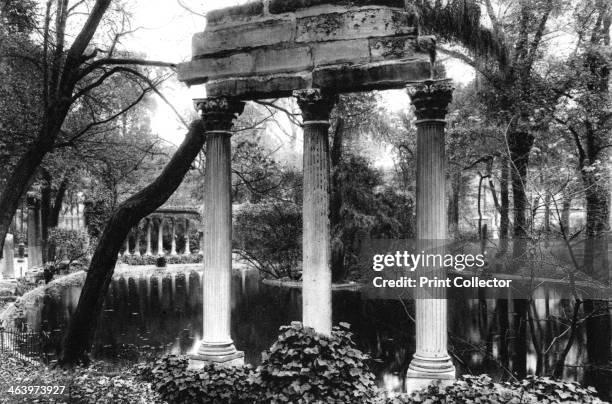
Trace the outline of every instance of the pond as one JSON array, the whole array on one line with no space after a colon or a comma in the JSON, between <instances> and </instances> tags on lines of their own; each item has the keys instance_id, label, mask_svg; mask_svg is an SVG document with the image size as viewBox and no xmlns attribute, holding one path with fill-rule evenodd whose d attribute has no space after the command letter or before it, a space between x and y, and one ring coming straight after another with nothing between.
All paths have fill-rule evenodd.
<instances>
[{"instance_id":1,"label":"pond","mask_svg":"<svg viewBox=\"0 0 612 404\"><path fill-rule=\"evenodd\" d=\"M185 268L185 272L169 273L153 270L147 274L125 275L114 279L110 287L95 336L94 357L111 361L121 358L130 359L134 352L164 352L187 353L197 345L201 336L202 322L202 301L201 272ZM372 295L365 291L333 291L333 323L344 322L350 323L358 346L372 358L371 367L375 373L379 385L391 391L401 391L407 369L415 347L413 317L414 305L412 300L387 299ZM279 327L301 319L301 291L264 284L255 270L234 273L232 295L232 333L236 347L245 352L246 362L255 365L259 364L261 352L270 346L277 336ZM495 300L466 299L449 300L449 324L450 350L459 373L488 373L500 379L508 379L508 373L502 365L499 332ZM61 333L79 301L80 287L67 287L56 297L47 296L42 305L29 309L27 322L34 328ZM583 340L578 342L568 357L567 364L580 364L584 359ZM544 307L538 300L537 311L562 310L562 301L550 302ZM569 367L567 378L579 377L578 367ZM535 369L535 355L529 354L529 367ZM48 347L52 353L59 348L59 342ZM512 352L508 352L508 363L512 364Z\"/></svg>"}]
</instances>

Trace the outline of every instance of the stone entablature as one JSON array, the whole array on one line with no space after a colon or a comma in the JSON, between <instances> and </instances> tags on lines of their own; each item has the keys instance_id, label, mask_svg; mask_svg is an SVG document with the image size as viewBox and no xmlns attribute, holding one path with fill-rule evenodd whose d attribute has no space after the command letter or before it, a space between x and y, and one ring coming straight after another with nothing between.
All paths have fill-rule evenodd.
<instances>
[{"instance_id":1,"label":"stone entablature","mask_svg":"<svg viewBox=\"0 0 612 404\"><path fill-rule=\"evenodd\" d=\"M210 15L205 31L194 35L192 61L179 65L179 79L190 84L207 83L207 96L231 96L246 99L279 96L290 96L294 89L317 87L343 92L404 87L407 80L420 80L430 77L430 52L435 46L433 39L428 37L418 37L418 16L403 9L403 2L388 0L354 2L303 0L292 2L249 3L245 5L216 11Z\"/></svg>"}]
</instances>

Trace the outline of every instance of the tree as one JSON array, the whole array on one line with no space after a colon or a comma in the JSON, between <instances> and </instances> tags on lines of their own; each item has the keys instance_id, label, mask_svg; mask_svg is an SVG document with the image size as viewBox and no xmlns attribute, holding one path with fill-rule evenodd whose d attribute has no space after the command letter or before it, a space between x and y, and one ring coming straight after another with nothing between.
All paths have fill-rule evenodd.
<instances>
[{"instance_id":1,"label":"tree","mask_svg":"<svg viewBox=\"0 0 612 404\"><path fill-rule=\"evenodd\" d=\"M582 182L586 208L585 246L583 270L594 279L606 285L610 283L607 235L610 211L609 189L608 150L612 145L612 101L609 91L610 73L612 62L612 55L609 51L610 41L610 27L612 23L612 8L608 2L595 0L583 2L576 14L576 29L579 39L577 48L581 51L566 64L560 66L562 80L572 83L571 88L566 91L554 111L553 119L565 129L578 157L577 166ZM599 392L606 396L610 393L610 350L611 324L609 302L591 299L585 299L584 306L586 321L588 366L586 374L594 381Z\"/></svg>"},{"instance_id":2,"label":"tree","mask_svg":"<svg viewBox=\"0 0 612 404\"><path fill-rule=\"evenodd\" d=\"M491 0L484 0L487 16L491 23L491 28L485 28L481 23L481 5L474 0L453 0L443 5L437 2L420 1L417 5L423 17L422 22L425 28L445 40L462 45L468 52L461 52L440 48L444 52L462 60L477 70L495 90L495 98L488 103L497 113L500 125L507 128L506 143L508 149L514 212L513 229L512 270L516 271L525 263L528 232L528 224L526 212L528 205L526 186L529 157L534 140L534 132L531 126L532 112L545 101L537 85L539 78L534 66L542 54L543 41L553 9L562 7L562 2L555 0L524 0L504 2L506 13L500 16L496 13ZM517 375L522 379L526 374L527 340L527 300L515 300L516 313L515 328L518 334L515 364Z\"/></svg>"},{"instance_id":3,"label":"tree","mask_svg":"<svg viewBox=\"0 0 612 404\"><path fill-rule=\"evenodd\" d=\"M91 261L77 307L71 318L63 343L62 355L59 364L63 366L72 366L89 361L88 356L97 322L101 312L104 299L107 293L119 252L132 227L167 201L174 191L178 188L205 143L205 129L202 120L197 120L192 123L184 140L164 169L154 181L119 205L112 214L103 231Z\"/></svg>"},{"instance_id":4,"label":"tree","mask_svg":"<svg viewBox=\"0 0 612 404\"><path fill-rule=\"evenodd\" d=\"M78 140L97 127L115 119L140 101L144 94L122 110L112 112L92 113L90 122L74 132L67 130L66 124L75 113L84 108L92 91L117 74L122 74L137 78L148 87L154 87L155 83L145 75L132 67L138 65L171 67L175 65L118 55L116 49L121 37L127 33L125 24L115 31L111 44L105 49L93 39L111 6L112 0L78 1L71 5L69 0L47 0L42 18L42 35L35 47L36 51L28 53L9 51L2 58L15 58L33 65L38 74L32 74L28 79L41 78L37 84L36 101L27 106L35 105L34 112L28 109L16 111L17 115L29 113L33 118L34 130L26 132L23 150L9 168L0 192L0 247L2 247L9 225L21 199L29 187L44 159L59 144ZM85 12L87 17L71 44L67 42L72 36L67 30L69 19ZM122 14L121 4L117 4L112 13ZM18 131L9 133L10 137L23 135Z\"/></svg>"}]
</instances>

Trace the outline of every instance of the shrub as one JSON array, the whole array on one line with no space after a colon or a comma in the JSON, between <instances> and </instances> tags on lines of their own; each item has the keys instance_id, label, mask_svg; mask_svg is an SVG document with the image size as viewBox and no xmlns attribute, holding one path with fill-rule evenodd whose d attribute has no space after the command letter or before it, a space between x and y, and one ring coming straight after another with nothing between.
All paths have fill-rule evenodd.
<instances>
[{"instance_id":1,"label":"shrub","mask_svg":"<svg viewBox=\"0 0 612 404\"><path fill-rule=\"evenodd\" d=\"M255 369L249 366L228 367L219 365L210 364L199 370L188 369L188 358L172 355L167 355L157 362L152 370L141 367L140 372L142 378L152 383L153 387L166 402L173 403L260 403L261 391Z\"/></svg>"},{"instance_id":2,"label":"shrub","mask_svg":"<svg viewBox=\"0 0 612 404\"><path fill-rule=\"evenodd\" d=\"M374 400L376 393L373 374L369 371L365 363L368 357L355 347L348 324L340 322L340 327L334 327L330 337L318 334L311 328L304 327L298 322L294 322L289 326L281 327L278 339L270 348L262 354L261 377L265 391L265 402L309 403L318 401L340 403L366 403Z\"/></svg>"},{"instance_id":3,"label":"shrub","mask_svg":"<svg viewBox=\"0 0 612 404\"><path fill-rule=\"evenodd\" d=\"M119 260L121 262L126 264L135 266L140 265L154 265L159 266L158 263L159 258L163 258L166 264L191 264L200 263L204 260L202 254L197 253L188 255L164 256L162 257L150 255L143 255L139 256L135 255L122 255Z\"/></svg>"},{"instance_id":4,"label":"shrub","mask_svg":"<svg viewBox=\"0 0 612 404\"><path fill-rule=\"evenodd\" d=\"M546 377L538 377L530 376L525 379L513 384L513 388L520 388L535 396L538 403L573 403L577 402L582 403L603 403L595 396L597 392L595 388L591 387L584 388L575 382L569 382L559 381Z\"/></svg>"},{"instance_id":5,"label":"shrub","mask_svg":"<svg viewBox=\"0 0 612 404\"><path fill-rule=\"evenodd\" d=\"M368 358L354 346L348 324L343 323L333 329L331 337L321 335L295 321L289 326L281 327L278 339L262 356L262 365L255 369L249 366L228 367L210 364L199 370L188 369L188 358L170 354L157 361L153 367L142 365L137 369L141 379L152 384L153 389L168 403L290 403L294 404L312 403L409 404L417 403L440 404L491 403L525 404L546 403L577 403L604 404L595 396L596 392L592 387L584 388L574 382L562 382L543 377L529 377L524 380L511 383L496 383L487 375L474 376L466 375L445 388L435 383L422 390L389 398L375 386L374 377L365 364Z\"/></svg>"},{"instance_id":6,"label":"shrub","mask_svg":"<svg viewBox=\"0 0 612 404\"><path fill-rule=\"evenodd\" d=\"M411 394L387 399L386 404L438 403L442 404L485 403L519 403L524 404L547 403L604 403L595 397L596 391L593 387L584 388L574 382L568 382L556 381L546 377L539 377L530 376L524 380L511 383L496 383L487 375L474 376L466 375L444 389L436 384L431 385L424 389Z\"/></svg>"},{"instance_id":7,"label":"shrub","mask_svg":"<svg viewBox=\"0 0 612 404\"><path fill-rule=\"evenodd\" d=\"M242 259L255 267L265 276L275 278L284 278L299 279L300 275L299 269L301 258L302 213L300 207L296 204L271 202L272 203L245 204L237 214L235 220L234 242L235 248Z\"/></svg>"},{"instance_id":8,"label":"shrub","mask_svg":"<svg viewBox=\"0 0 612 404\"><path fill-rule=\"evenodd\" d=\"M73 262L85 258L88 252L87 245L87 233L74 230L58 228L53 228L49 230L48 242L50 246L54 246L56 254L55 255L55 260L52 264L56 271L60 269L60 264L64 261L68 262L66 266L68 269Z\"/></svg>"},{"instance_id":9,"label":"shrub","mask_svg":"<svg viewBox=\"0 0 612 404\"><path fill-rule=\"evenodd\" d=\"M270 349L262 354L263 361L261 366L255 369L249 366L226 367L217 365L208 365L200 370L188 369L188 358L168 354L151 368L142 365L139 370L141 378L150 383L162 398L171 403L304 403L323 402L346 403L377 403L378 392L374 384L374 378L365 365L366 356L356 348L347 323L334 328L330 337L316 334L313 329L304 327L296 322L281 328L281 333Z\"/></svg>"},{"instance_id":10,"label":"shrub","mask_svg":"<svg viewBox=\"0 0 612 404\"><path fill-rule=\"evenodd\" d=\"M165 257L161 256L156 258L156 267L161 268L166 267L167 261Z\"/></svg>"}]
</instances>

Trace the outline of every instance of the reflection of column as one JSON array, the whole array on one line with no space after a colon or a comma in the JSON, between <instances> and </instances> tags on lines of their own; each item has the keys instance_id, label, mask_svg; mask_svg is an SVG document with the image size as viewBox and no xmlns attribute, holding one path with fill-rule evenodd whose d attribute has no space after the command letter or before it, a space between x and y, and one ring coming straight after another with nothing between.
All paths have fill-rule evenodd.
<instances>
[{"instance_id":1,"label":"reflection of column","mask_svg":"<svg viewBox=\"0 0 612 404\"><path fill-rule=\"evenodd\" d=\"M135 242L134 251L134 255L139 256L141 256L140 247L140 237L139 224L137 224L133 230Z\"/></svg>"},{"instance_id":2,"label":"reflection of column","mask_svg":"<svg viewBox=\"0 0 612 404\"><path fill-rule=\"evenodd\" d=\"M170 255L175 256L177 255L176 246L176 220L175 218L171 218L171 248Z\"/></svg>"},{"instance_id":3,"label":"reflection of column","mask_svg":"<svg viewBox=\"0 0 612 404\"><path fill-rule=\"evenodd\" d=\"M161 256L165 255L164 254L163 245L163 237L164 219L162 216L159 220L158 235L158 245L157 254Z\"/></svg>"},{"instance_id":4,"label":"reflection of column","mask_svg":"<svg viewBox=\"0 0 612 404\"><path fill-rule=\"evenodd\" d=\"M152 241L151 236L152 220L150 217L146 222L147 233L146 234L146 250L145 255L150 256L152 255Z\"/></svg>"},{"instance_id":5,"label":"reflection of column","mask_svg":"<svg viewBox=\"0 0 612 404\"><path fill-rule=\"evenodd\" d=\"M27 228L28 248L28 269L42 265L42 251L40 238L41 234L40 223L41 225L40 214L40 203L34 195L28 193L27 197L28 211L28 224Z\"/></svg>"},{"instance_id":6,"label":"reflection of column","mask_svg":"<svg viewBox=\"0 0 612 404\"><path fill-rule=\"evenodd\" d=\"M419 242L436 248L436 253L443 253L443 243L446 238L447 227L445 205L445 117L448 105L452 98L452 83L448 80L431 80L409 86L408 90L415 109L417 132L417 166L416 201L417 223L416 235ZM407 390L413 390L428 384L433 380L451 380L455 378L455 370L447 350L447 311L446 290L442 288L419 289L416 290L416 321L416 351L410 364L407 376ZM447 277L444 267L428 270L428 277L436 276L440 279Z\"/></svg>"},{"instance_id":7,"label":"reflection of column","mask_svg":"<svg viewBox=\"0 0 612 404\"><path fill-rule=\"evenodd\" d=\"M332 326L332 304L330 252L329 193L330 163L328 136L330 113L334 105L336 97L329 96L316 89L294 91L303 117L304 142L303 147L303 267L303 326L313 327L317 332L330 335Z\"/></svg>"},{"instance_id":8,"label":"reflection of column","mask_svg":"<svg viewBox=\"0 0 612 404\"><path fill-rule=\"evenodd\" d=\"M196 100L197 109L201 111L206 131L206 162L204 190L204 219L206 226L204 231L203 272L203 338L197 354L192 356L192 365L196 366L204 362L242 362L244 354L236 350L230 334L231 302L231 271L232 267L231 240L232 221L231 188L231 146L230 142L232 122L236 115L241 113L244 107L244 103L231 99L220 98Z\"/></svg>"},{"instance_id":9,"label":"reflection of column","mask_svg":"<svg viewBox=\"0 0 612 404\"><path fill-rule=\"evenodd\" d=\"M185 224L184 231L185 237L184 235L185 241L185 246L184 250L183 255L190 255L190 246L189 227L189 219L185 217Z\"/></svg>"}]
</instances>

